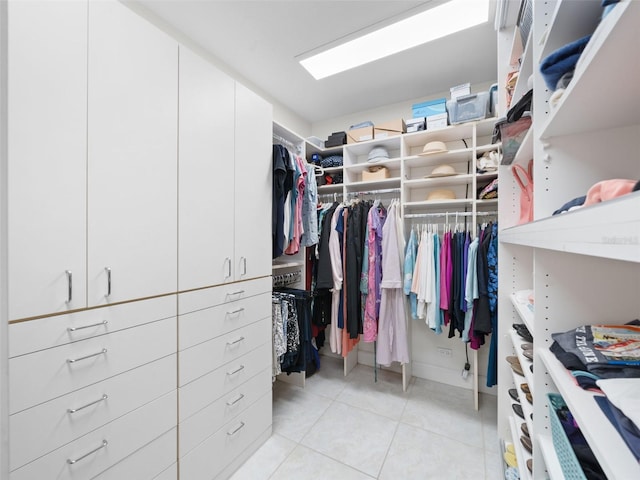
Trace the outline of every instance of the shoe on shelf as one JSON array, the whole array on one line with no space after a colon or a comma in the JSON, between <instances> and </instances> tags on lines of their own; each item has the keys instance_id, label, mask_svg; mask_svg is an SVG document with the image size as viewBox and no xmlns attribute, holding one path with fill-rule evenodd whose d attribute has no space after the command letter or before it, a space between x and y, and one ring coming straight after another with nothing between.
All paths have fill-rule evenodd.
<instances>
[{"instance_id":1,"label":"shoe on shelf","mask_svg":"<svg viewBox=\"0 0 640 480\"><path fill-rule=\"evenodd\" d=\"M526 462L527 467L530 473L533 473L533 459L528 459Z\"/></svg>"},{"instance_id":2,"label":"shoe on shelf","mask_svg":"<svg viewBox=\"0 0 640 480\"><path fill-rule=\"evenodd\" d=\"M515 388L511 388L513 389L509 389L508 392L511 398L515 401L519 403L520 402L517 391Z\"/></svg>"},{"instance_id":3,"label":"shoe on shelf","mask_svg":"<svg viewBox=\"0 0 640 480\"><path fill-rule=\"evenodd\" d=\"M528 437L530 437L527 424L525 423L527 422L523 422L521 425L521 430L524 435Z\"/></svg>"},{"instance_id":4,"label":"shoe on shelf","mask_svg":"<svg viewBox=\"0 0 640 480\"><path fill-rule=\"evenodd\" d=\"M525 396L528 402L533 405L533 401L531 393L526 393Z\"/></svg>"},{"instance_id":5,"label":"shoe on shelf","mask_svg":"<svg viewBox=\"0 0 640 480\"><path fill-rule=\"evenodd\" d=\"M530 360L533 360L533 350L529 349L527 350L523 350L522 355L523 353L523 356Z\"/></svg>"},{"instance_id":6,"label":"shoe on shelf","mask_svg":"<svg viewBox=\"0 0 640 480\"><path fill-rule=\"evenodd\" d=\"M528 383L522 383L520 386L521 390L525 393L530 393L530 389L529 388Z\"/></svg>"},{"instance_id":7,"label":"shoe on shelf","mask_svg":"<svg viewBox=\"0 0 640 480\"><path fill-rule=\"evenodd\" d=\"M525 376L524 375L522 368L518 359L518 357L514 356L507 356L506 359L509 363L514 372L521 376Z\"/></svg>"},{"instance_id":8,"label":"shoe on shelf","mask_svg":"<svg viewBox=\"0 0 640 480\"><path fill-rule=\"evenodd\" d=\"M503 454L503 457L506 463L509 467L517 468L517 459L515 453L515 449L513 444L509 444L506 446L506 450Z\"/></svg>"},{"instance_id":9,"label":"shoe on shelf","mask_svg":"<svg viewBox=\"0 0 640 480\"><path fill-rule=\"evenodd\" d=\"M532 453L532 443L530 437L524 435L520 437L520 440L525 449L530 453Z\"/></svg>"},{"instance_id":10,"label":"shoe on shelf","mask_svg":"<svg viewBox=\"0 0 640 480\"><path fill-rule=\"evenodd\" d=\"M528 350L533 350L533 343L529 342L525 342L525 343L520 344L520 348L525 351Z\"/></svg>"},{"instance_id":11,"label":"shoe on shelf","mask_svg":"<svg viewBox=\"0 0 640 480\"><path fill-rule=\"evenodd\" d=\"M522 338L528 342L532 343L533 341L533 337L527 328L526 325L522 324L514 324L512 325L517 334Z\"/></svg>"},{"instance_id":12,"label":"shoe on shelf","mask_svg":"<svg viewBox=\"0 0 640 480\"><path fill-rule=\"evenodd\" d=\"M522 406L518 403L516 404L512 404L512 408L515 413L522 419L524 420L525 418L523 413Z\"/></svg>"}]
</instances>

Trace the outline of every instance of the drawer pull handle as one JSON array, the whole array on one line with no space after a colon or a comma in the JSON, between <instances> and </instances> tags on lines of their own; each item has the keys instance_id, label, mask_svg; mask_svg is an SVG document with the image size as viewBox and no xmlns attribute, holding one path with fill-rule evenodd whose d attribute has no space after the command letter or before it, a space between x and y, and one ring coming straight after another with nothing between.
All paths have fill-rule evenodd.
<instances>
[{"instance_id":1,"label":"drawer pull handle","mask_svg":"<svg viewBox=\"0 0 640 480\"><path fill-rule=\"evenodd\" d=\"M228 312L227 311L227 315L235 315L240 313L244 311L245 309L246 308L242 307L235 310Z\"/></svg>"},{"instance_id":2,"label":"drawer pull handle","mask_svg":"<svg viewBox=\"0 0 640 480\"><path fill-rule=\"evenodd\" d=\"M71 414L75 413L88 407L94 405L107 399L109 395L103 394L101 398L98 399L80 407L73 409L69 409L66 411L70 414Z\"/></svg>"},{"instance_id":3,"label":"drawer pull handle","mask_svg":"<svg viewBox=\"0 0 640 480\"><path fill-rule=\"evenodd\" d=\"M232 436L234 435L242 429L245 425L245 423L244 422L240 422L239 426L232 430L227 432L227 435Z\"/></svg>"},{"instance_id":4,"label":"drawer pull handle","mask_svg":"<svg viewBox=\"0 0 640 480\"><path fill-rule=\"evenodd\" d=\"M241 262L243 267L242 274L242 275L246 275L247 273L247 261L246 257L241 257Z\"/></svg>"},{"instance_id":5,"label":"drawer pull handle","mask_svg":"<svg viewBox=\"0 0 640 480\"><path fill-rule=\"evenodd\" d=\"M111 277L111 269L110 267L106 267L105 270L107 273L107 290L106 297L109 297L111 294L111 289L112 284Z\"/></svg>"},{"instance_id":6,"label":"drawer pull handle","mask_svg":"<svg viewBox=\"0 0 640 480\"><path fill-rule=\"evenodd\" d=\"M75 459L67 459L67 463L71 465L75 464L76 463L90 455L94 454L95 453L101 449L106 447L108 445L108 441L107 440L103 440L101 445L98 447Z\"/></svg>"},{"instance_id":7,"label":"drawer pull handle","mask_svg":"<svg viewBox=\"0 0 640 480\"><path fill-rule=\"evenodd\" d=\"M244 398L244 394L240 394L237 398L231 401L228 401L226 402L227 406L232 406L236 404Z\"/></svg>"},{"instance_id":8,"label":"drawer pull handle","mask_svg":"<svg viewBox=\"0 0 640 480\"><path fill-rule=\"evenodd\" d=\"M107 353L107 349L104 348L99 352L81 357L74 359L67 359L67 363L74 363L83 360L102 355Z\"/></svg>"},{"instance_id":9,"label":"drawer pull handle","mask_svg":"<svg viewBox=\"0 0 640 480\"><path fill-rule=\"evenodd\" d=\"M94 327L105 325L107 325L108 321L104 319L104 321L88 325L77 327L71 327L67 328L68 333L69 332L74 332L78 330Z\"/></svg>"},{"instance_id":10,"label":"drawer pull handle","mask_svg":"<svg viewBox=\"0 0 640 480\"><path fill-rule=\"evenodd\" d=\"M232 346L237 344L244 340L245 338L244 336L240 336L239 338L231 342L227 342L227 346Z\"/></svg>"},{"instance_id":11,"label":"drawer pull handle","mask_svg":"<svg viewBox=\"0 0 640 480\"><path fill-rule=\"evenodd\" d=\"M246 292L243 290L237 290L239 291L230 292L226 295L231 296L236 295L240 295Z\"/></svg>"},{"instance_id":12,"label":"drawer pull handle","mask_svg":"<svg viewBox=\"0 0 640 480\"><path fill-rule=\"evenodd\" d=\"M245 368L244 365L240 365L237 369L230 372L227 372L227 375L230 376L234 375L238 373L244 369Z\"/></svg>"},{"instance_id":13,"label":"drawer pull handle","mask_svg":"<svg viewBox=\"0 0 640 480\"><path fill-rule=\"evenodd\" d=\"M72 271L70 270L66 270L66 273L68 281L68 297L66 303L68 304L72 302Z\"/></svg>"},{"instance_id":14,"label":"drawer pull handle","mask_svg":"<svg viewBox=\"0 0 640 480\"><path fill-rule=\"evenodd\" d=\"M227 272L225 276L225 280L227 278L230 278L232 274L231 269L232 262L230 257L226 257L225 260L225 264L227 267Z\"/></svg>"}]
</instances>

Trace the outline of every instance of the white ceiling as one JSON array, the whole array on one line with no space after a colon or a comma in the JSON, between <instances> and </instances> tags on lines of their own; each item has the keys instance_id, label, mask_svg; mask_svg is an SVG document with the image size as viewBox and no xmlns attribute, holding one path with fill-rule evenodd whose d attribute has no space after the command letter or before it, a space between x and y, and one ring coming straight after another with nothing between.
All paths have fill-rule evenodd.
<instances>
[{"instance_id":1,"label":"white ceiling","mask_svg":"<svg viewBox=\"0 0 640 480\"><path fill-rule=\"evenodd\" d=\"M493 16L495 5L493 0L488 23L468 30L322 80L315 80L298 62L296 57L378 24L402 18L442 2L438 0L425 1L339 1L297 0L281 1L207 0L137 0L142 5L169 25L189 38L304 119L310 123L447 91L452 86L467 82L472 84L494 82L497 76L496 53L496 35L493 29Z\"/></svg>"}]
</instances>

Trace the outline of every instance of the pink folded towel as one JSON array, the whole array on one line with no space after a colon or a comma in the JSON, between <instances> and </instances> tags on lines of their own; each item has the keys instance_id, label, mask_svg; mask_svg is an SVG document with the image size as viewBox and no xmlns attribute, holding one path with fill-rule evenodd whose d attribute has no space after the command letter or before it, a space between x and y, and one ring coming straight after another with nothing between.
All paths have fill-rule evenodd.
<instances>
[{"instance_id":1,"label":"pink folded towel","mask_svg":"<svg viewBox=\"0 0 640 480\"><path fill-rule=\"evenodd\" d=\"M632 192L637 180L617 179L612 179L599 182L593 185L588 192L583 206L591 205L615 198Z\"/></svg>"}]
</instances>

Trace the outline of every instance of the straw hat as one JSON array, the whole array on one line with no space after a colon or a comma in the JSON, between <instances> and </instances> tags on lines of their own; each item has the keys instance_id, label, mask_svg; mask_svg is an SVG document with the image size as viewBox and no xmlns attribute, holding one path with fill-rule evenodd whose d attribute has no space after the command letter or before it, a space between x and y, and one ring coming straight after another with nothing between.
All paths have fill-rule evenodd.
<instances>
[{"instance_id":1,"label":"straw hat","mask_svg":"<svg viewBox=\"0 0 640 480\"><path fill-rule=\"evenodd\" d=\"M433 141L429 142L424 146L423 151L420 155L428 155L440 153L446 153L448 150L444 142L440 141Z\"/></svg>"},{"instance_id":2,"label":"straw hat","mask_svg":"<svg viewBox=\"0 0 640 480\"><path fill-rule=\"evenodd\" d=\"M427 201L440 200L447 200L456 199L456 194L452 190L444 189L435 190L430 192L427 196Z\"/></svg>"},{"instance_id":3,"label":"straw hat","mask_svg":"<svg viewBox=\"0 0 640 480\"><path fill-rule=\"evenodd\" d=\"M433 170L430 174L425 177L427 178L440 177L453 176L458 174L452 166L447 164L441 164L433 169Z\"/></svg>"}]
</instances>

